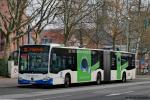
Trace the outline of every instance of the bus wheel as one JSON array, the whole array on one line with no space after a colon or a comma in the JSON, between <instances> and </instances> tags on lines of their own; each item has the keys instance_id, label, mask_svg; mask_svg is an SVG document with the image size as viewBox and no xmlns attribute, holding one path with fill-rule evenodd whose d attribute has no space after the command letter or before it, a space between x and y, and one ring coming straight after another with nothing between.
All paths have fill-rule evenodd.
<instances>
[{"instance_id":1,"label":"bus wheel","mask_svg":"<svg viewBox=\"0 0 150 100\"><path fill-rule=\"evenodd\" d=\"M125 83L126 81L126 73L123 73L122 78L122 82Z\"/></svg>"},{"instance_id":2,"label":"bus wheel","mask_svg":"<svg viewBox=\"0 0 150 100\"><path fill-rule=\"evenodd\" d=\"M70 79L69 75L67 75L65 76L64 85L66 88L70 86Z\"/></svg>"},{"instance_id":3,"label":"bus wheel","mask_svg":"<svg viewBox=\"0 0 150 100\"><path fill-rule=\"evenodd\" d=\"M101 74L99 72L97 75L96 84L99 85L101 84Z\"/></svg>"}]
</instances>

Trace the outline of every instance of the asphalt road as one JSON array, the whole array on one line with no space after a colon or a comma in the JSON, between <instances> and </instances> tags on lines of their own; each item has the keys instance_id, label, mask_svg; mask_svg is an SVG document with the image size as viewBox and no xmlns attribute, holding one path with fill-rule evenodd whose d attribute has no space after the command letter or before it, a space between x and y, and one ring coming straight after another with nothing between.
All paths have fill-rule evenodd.
<instances>
[{"instance_id":1,"label":"asphalt road","mask_svg":"<svg viewBox=\"0 0 150 100\"><path fill-rule=\"evenodd\" d=\"M105 83L101 84L100 86L89 84L82 84L74 85L71 87L67 88L63 88L63 86L46 87L38 86L18 86L15 79L11 81L3 80L3 82L0 80L0 100L150 100L150 79L140 79L130 80L126 83L115 82ZM5 82L8 84L3 84L5 83L4 81L7 81Z\"/></svg>"}]
</instances>

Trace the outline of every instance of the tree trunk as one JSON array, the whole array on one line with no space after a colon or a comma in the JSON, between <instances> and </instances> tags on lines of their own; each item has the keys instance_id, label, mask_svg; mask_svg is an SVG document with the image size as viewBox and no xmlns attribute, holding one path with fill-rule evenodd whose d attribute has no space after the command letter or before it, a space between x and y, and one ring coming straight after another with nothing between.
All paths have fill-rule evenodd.
<instances>
[{"instance_id":1,"label":"tree trunk","mask_svg":"<svg viewBox=\"0 0 150 100\"><path fill-rule=\"evenodd\" d=\"M36 45L37 43L37 34L39 33L36 33L35 42Z\"/></svg>"},{"instance_id":2,"label":"tree trunk","mask_svg":"<svg viewBox=\"0 0 150 100\"><path fill-rule=\"evenodd\" d=\"M17 51L19 48L20 43L19 45L19 39L17 39Z\"/></svg>"},{"instance_id":3,"label":"tree trunk","mask_svg":"<svg viewBox=\"0 0 150 100\"><path fill-rule=\"evenodd\" d=\"M113 37L113 50L115 50L115 37Z\"/></svg>"},{"instance_id":4,"label":"tree trunk","mask_svg":"<svg viewBox=\"0 0 150 100\"><path fill-rule=\"evenodd\" d=\"M64 45L67 46L67 38L64 33Z\"/></svg>"},{"instance_id":5,"label":"tree trunk","mask_svg":"<svg viewBox=\"0 0 150 100\"><path fill-rule=\"evenodd\" d=\"M68 29L66 25L65 24L64 33L64 45L67 46L68 36L69 38L68 34L69 35Z\"/></svg>"},{"instance_id":6,"label":"tree trunk","mask_svg":"<svg viewBox=\"0 0 150 100\"><path fill-rule=\"evenodd\" d=\"M82 30L80 28L79 32L80 40L80 46L82 49L83 45L83 40L82 36L83 38L82 34Z\"/></svg>"},{"instance_id":7,"label":"tree trunk","mask_svg":"<svg viewBox=\"0 0 150 100\"><path fill-rule=\"evenodd\" d=\"M5 42L4 51L4 60L7 62L8 61L11 50L10 49L10 39L8 35Z\"/></svg>"},{"instance_id":8,"label":"tree trunk","mask_svg":"<svg viewBox=\"0 0 150 100\"><path fill-rule=\"evenodd\" d=\"M39 34L37 32L35 35L35 41L34 41L36 45L39 44L40 44L39 38Z\"/></svg>"},{"instance_id":9,"label":"tree trunk","mask_svg":"<svg viewBox=\"0 0 150 100\"><path fill-rule=\"evenodd\" d=\"M96 44L97 50L99 47L99 42L97 42Z\"/></svg>"}]
</instances>

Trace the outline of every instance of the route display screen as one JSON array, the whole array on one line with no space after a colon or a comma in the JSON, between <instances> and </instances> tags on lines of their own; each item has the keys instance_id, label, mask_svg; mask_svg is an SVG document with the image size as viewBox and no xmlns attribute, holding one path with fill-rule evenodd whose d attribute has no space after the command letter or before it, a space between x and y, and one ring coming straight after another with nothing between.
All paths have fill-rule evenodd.
<instances>
[{"instance_id":1,"label":"route display screen","mask_svg":"<svg viewBox=\"0 0 150 100\"><path fill-rule=\"evenodd\" d=\"M33 45L35 46L31 45L29 46L24 46L20 47L20 52L25 52L23 53L28 52L32 52L36 53L45 52L49 52L49 46L39 45L35 45L37 46Z\"/></svg>"}]
</instances>

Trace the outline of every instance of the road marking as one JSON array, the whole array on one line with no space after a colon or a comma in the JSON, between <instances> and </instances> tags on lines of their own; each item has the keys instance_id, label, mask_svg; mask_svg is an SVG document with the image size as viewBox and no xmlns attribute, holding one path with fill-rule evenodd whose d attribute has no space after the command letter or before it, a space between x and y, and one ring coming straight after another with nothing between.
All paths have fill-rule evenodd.
<instances>
[{"instance_id":1,"label":"road marking","mask_svg":"<svg viewBox=\"0 0 150 100\"><path fill-rule=\"evenodd\" d=\"M72 88L64 89L60 89L49 91L50 90L46 91L38 92L34 92L19 94L14 94L4 95L0 95L0 99L17 99L21 98L32 97L46 95L50 95L57 94L66 93L77 92L81 91L94 90L105 89L110 88L121 87L128 86L132 86L144 84L149 84L150 82L150 81L147 81L143 82L136 82L130 83L118 84L114 84L97 86L98 85L90 87L89 86L87 87L80 87Z\"/></svg>"},{"instance_id":2,"label":"road marking","mask_svg":"<svg viewBox=\"0 0 150 100\"><path fill-rule=\"evenodd\" d=\"M15 99L0 99L1 100L17 100Z\"/></svg>"},{"instance_id":3,"label":"road marking","mask_svg":"<svg viewBox=\"0 0 150 100\"><path fill-rule=\"evenodd\" d=\"M42 98L42 100L48 100L52 99L65 97L71 96L73 95L60 95L62 96L58 96L46 98Z\"/></svg>"},{"instance_id":4,"label":"road marking","mask_svg":"<svg viewBox=\"0 0 150 100\"><path fill-rule=\"evenodd\" d=\"M125 94L132 93L135 91L127 91L129 92L117 93L106 95L107 96L113 96Z\"/></svg>"}]
</instances>

